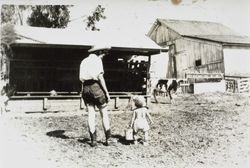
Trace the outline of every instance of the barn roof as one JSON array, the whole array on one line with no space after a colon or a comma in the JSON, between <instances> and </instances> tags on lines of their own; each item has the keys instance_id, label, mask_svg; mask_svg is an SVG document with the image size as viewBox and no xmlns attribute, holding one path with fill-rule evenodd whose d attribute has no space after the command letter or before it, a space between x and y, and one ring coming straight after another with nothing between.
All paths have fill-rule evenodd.
<instances>
[{"instance_id":1,"label":"barn roof","mask_svg":"<svg viewBox=\"0 0 250 168\"><path fill-rule=\"evenodd\" d=\"M236 32L224 25L219 23L202 21L198 21L178 20L158 19L157 20L155 26L158 25L163 25L168 28L171 29L180 35L185 37L189 37L208 40L213 41L225 43L235 43L246 44L250 44L250 38L246 36L240 34ZM152 28L149 33L150 35L154 29Z\"/></svg>"},{"instance_id":2,"label":"barn roof","mask_svg":"<svg viewBox=\"0 0 250 168\"><path fill-rule=\"evenodd\" d=\"M158 52L164 49L156 44L149 38L144 34L137 33L129 34L124 33L120 32L107 32L87 31L83 29L59 29L39 27L21 26L16 26L15 29L18 39L16 40L16 44L31 45L31 44L36 45L57 45L61 46L62 45L80 47L90 47L96 45L103 45L108 46L114 48L121 48L124 50L145 50L153 52L151 53Z\"/></svg>"}]
</instances>

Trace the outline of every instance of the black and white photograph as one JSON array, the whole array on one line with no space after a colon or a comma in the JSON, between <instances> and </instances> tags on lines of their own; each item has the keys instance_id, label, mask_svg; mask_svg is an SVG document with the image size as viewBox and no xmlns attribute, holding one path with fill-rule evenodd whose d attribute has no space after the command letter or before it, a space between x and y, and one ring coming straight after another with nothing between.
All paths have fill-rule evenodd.
<instances>
[{"instance_id":1,"label":"black and white photograph","mask_svg":"<svg viewBox=\"0 0 250 168\"><path fill-rule=\"evenodd\" d=\"M1 14L0 91L0 168L7 168L169 168L250 168L250 0L70 0L1 0L0 4Z\"/></svg>"}]
</instances>

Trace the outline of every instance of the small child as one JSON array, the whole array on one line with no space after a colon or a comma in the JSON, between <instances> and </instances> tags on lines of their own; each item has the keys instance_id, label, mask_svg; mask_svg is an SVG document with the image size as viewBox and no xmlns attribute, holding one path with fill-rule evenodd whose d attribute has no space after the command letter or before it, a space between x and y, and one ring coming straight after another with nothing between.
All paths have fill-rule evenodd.
<instances>
[{"instance_id":1,"label":"small child","mask_svg":"<svg viewBox=\"0 0 250 168\"><path fill-rule=\"evenodd\" d=\"M148 144L148 132L150 128L147 119L149 119L151 124L153 124L153 122L150 114L149 113L148 109L146 106L145 98L142 96L135 96L133 99L134 103L136 107L137 108L133 110L133 115L131 121L130 127L133 128L134 138L134 144L138 144L137 140L137 135L138 131L143 131L144 135L144 141L143 143L146 147Z\"/></svg>"}]
</instances>

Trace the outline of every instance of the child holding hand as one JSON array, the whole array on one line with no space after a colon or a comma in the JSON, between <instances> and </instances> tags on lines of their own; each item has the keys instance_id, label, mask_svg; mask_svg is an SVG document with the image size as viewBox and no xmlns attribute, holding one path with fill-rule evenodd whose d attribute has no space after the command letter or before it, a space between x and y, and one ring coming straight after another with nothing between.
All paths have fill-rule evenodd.
<instances>
[{"instance_id":1,"label":"child holding hand","mask_svg":"<svg viewBox=\"0 0 250 168\"><path fill-rule=\"evenodd\" d=\"M133 113L130 125L131 128L133 128L134 142L134 144L138 144L137 140L138 140L137 134L140 130L141 131L144 133L144 138L143 145L147 146L148 144L148 132L150 128L148 121L149 120L152 125L153 123L150 113L149 115L149 111L147 106L146 108L146 105L145 98L142 96L135 96L133 99L134 103L136 107L137 108L133 110Z\"/></svg>"}]
</instances>

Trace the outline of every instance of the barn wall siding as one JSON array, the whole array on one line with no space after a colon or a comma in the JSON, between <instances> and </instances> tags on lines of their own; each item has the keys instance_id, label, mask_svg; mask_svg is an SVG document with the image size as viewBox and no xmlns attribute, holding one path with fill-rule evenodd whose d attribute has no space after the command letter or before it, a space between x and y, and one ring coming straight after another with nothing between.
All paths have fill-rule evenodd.
<instances>
[{"instance_id":1,"label":"barn wall siding","mask_svg":"<svg viewBox=\"0 0 250 168\"><path fill-rule=\"evenodd\" d=\"M199 40L188 38L182 38L175 40L176 55L177 76L179 78L183 78L185 77L185 73L189 72L210 73L223 73L224 71L223 56L222 49L222 45L216 43ZM201 60L201 64L200 66L196 66L195 61L197 60Z\"/></svg>"}]
</instances>

